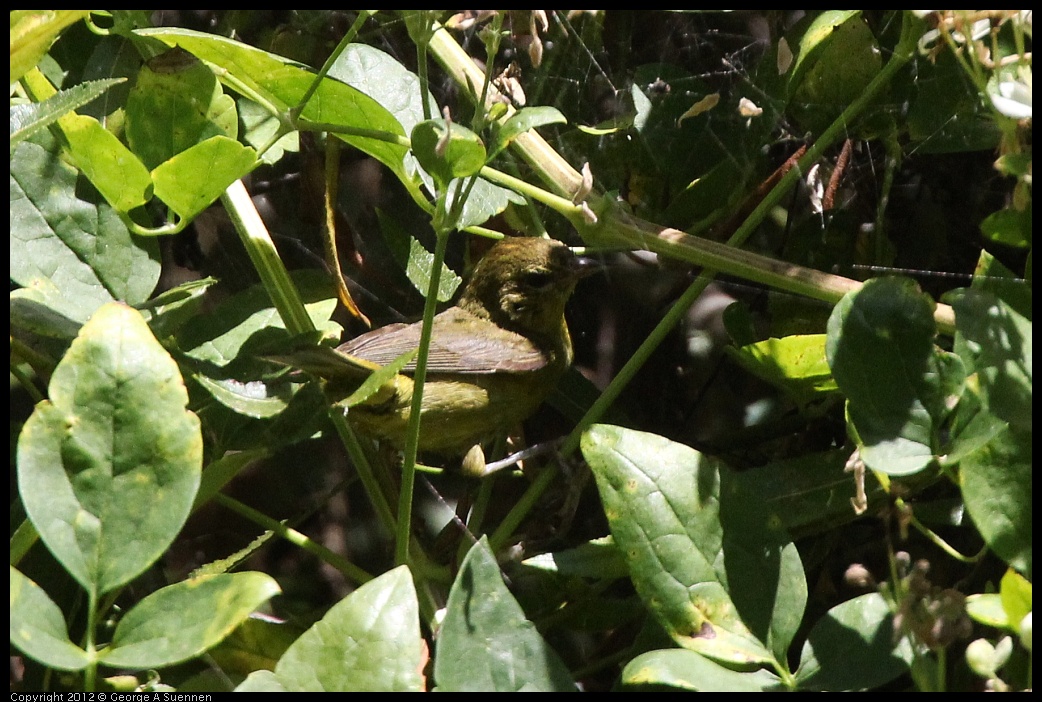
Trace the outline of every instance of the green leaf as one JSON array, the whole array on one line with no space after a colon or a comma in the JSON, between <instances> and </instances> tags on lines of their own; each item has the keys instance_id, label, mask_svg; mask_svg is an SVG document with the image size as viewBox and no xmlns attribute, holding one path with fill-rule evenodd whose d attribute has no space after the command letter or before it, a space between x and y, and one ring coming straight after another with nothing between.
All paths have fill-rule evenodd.
<instances>
[{"instance_id":1,"label":"green leaf","mask_svg":"<svg viewBox=\"0 0 1042 702\"><path fill-rule=\"evenodd\" d=\"M972 594L966 597L966 612L978 623L1019 634L1021 621L1032 612L1032 582L1010 568L1002 577L999 593Z\"/></svg>"},{"instance_id":2,"label":"green leaf","mask_svg":"<svg viewBox=\"0 0 1042 702\"><path fill-rule=\"evenodd\" d=\"M630 128L634 126L634 120L633 115L623 115L618 117L614 117L596 125L597 126L575 125L580 132L593 136L601 136L613 134Z\"/></svg>"},{"instance_id":3,"label":"green leaf","mask_svg":"<svg viewBox=\"0 0 1042 702\"><path fill-rule=\"evenodd\" d=\"M354 45L348 47L303 110L301 117L312 122L340 126L342 131L333 130L337 137L379 160L397 176L417 203L428 210L432 207L420 189L416 162L407 147L389 140L363 136L351 131L383 131L389 136L405 136L423 119L417 78L394 59L370 47ZM238 91L251 90L284 114L297 105L314 80L314 74L289 60L222 37L174 28L137 30L138 35L153 37L171 45L181 46L203 60L227 71L222 80ZM461 217L464 226L481 223L501 211L507 201L522 201L515 193L479 179Z\"/></svg>"},{"instance_id":4,"label":"green leaf","mask_svg":"<svg viewBox=\"0 0 1042 702\"><path fill-rule=\"evenodd\" d=\"M444 620L438 635L434 671L435 681L440 691L456 692L471 691L497 692L540 691L575 691L575 685L567 668L535 628L504 584L498 565L488 546L486 536L471 548L465 558L450 592Z\"/></svg>"},{"instance_id":5,"label":"green leaf","mask_svg":"<svg viewBox=\"0 0 1042 702\"><path fill-rule=\"evenodd\" d=\"M10 109L10 143L12 151L17 144L49 126L68 113L92 101L114 85L124 82L126 77L84 82L62 91L39 103L12 105Z\"/></svg>"},{"instance_id":6,"label":"green leaf","mask_svg":"<svg viewBox=\"0 0 1042 702\"><path fill-rule=\"evenodd\" d=\"M921 293L913 281L904 278L869 279L861 289L845 296L837 305L829 318L826 354L836 382L848 399L848 417L861 441L861 457L870 468L895 476L914 474L934 461L935 433L939 427L931 413L935 398L941 397L941 373L933 346L935 330L932 300Z\"/></svg>"},{"instance_id":7,"label":"green leaf","mask_svg":"<svg viewBox=\"0 0 1042 702\"><path fill-rule=\"evenodd\" d=\"M271 671L285 652L303 632L304 628L298 624L261 615L251 615L219 644L207 652L207 658L211 659L219 668L222 675L245 677L253 671L263 668L265 673Z\"/></svg>"},{"instance_id":8,"label":"green leaf","mask_svg":"<svg viewBox=\"0 0 1042 702\"><path fill-rule=\"evenodd\" d=\"M407 135L414 127L425 119L421 97L419 78L390 55L373 47L362 44L350 44L342 53L330 68L328 75L358 90L372 98L389 111L399 123ZM428 91L426 97L432 114L438 114L440 110L433 95Z\"/></svg>"},{"instance_id":9,"label":"green leaf","mask_svg":"<svg viewBox=\"0 0 1042 702\"><path fill-rule=\"evenodd\" d=\"M993 294L975 289L955 290L945 296L956 312L956 327L966 347L971 369L975 371L980 382L981 395L986 407L993 413L1016 428L1030 432L1032 424L1032 323Z\"/></svg>"},{"instance_id":10,"label":"green leaf","mask_svg":"<svg viewBox=\"0 0 1042 702\"><path fill-rule=\"evenodd\" d=\"M997 211L986 217L980 226L982 233L990 240L996 243L1021 248L1027 248L1031 245L1032 233L1032 213L1030 208L1023 211L1019 211L1011 208Z\"/></svg>"},{"instance_id":11,"label":"green leaf","mask_svg":"<svg viewBox=\"0 0 1042 702\"><path fill-rule=\"evenodd\" d=\"M70 152L77 166L112 206L121 213L126 213L147 203L152 197L152 177L139 159L93 117L70 114L59 121L69 144Z\"/></svg>"},{"instance_id":12,"label":"green leaf","mask_svg":"<svg viewBox=\"0 0 1042 702\"><path fill-rule=\"evenodd\" d=\"M196 316L206 299L207 292L217 281L213 276L196 280L190 280L156 295L146 303L137 306L147 320L150 327L158 338L174 336L185 323Z\"/></svg>"},{"instance_id":13,"label":"green leaf","mask_svg":"<svg viewBox=\"0 0 1042 702\"><path fill-rule=\"evenodd\" d=\"M401 566L367 583L340 602L291 645L275 667L275 681L287 691L304 692L339 691L384 691L389 692L422 691L423 642L420 636L418 605L411 575L406 566Z\"/></svg>"},{"instance_id":14,"label":"green leaf","mask_svg":"<svg viewBox=\"0 0 1042 702\"><path fill-rule=\"evenodd\" d=\"M28 656L50 668L73 671L85 668L91 662L88 654L69 639L62 612L41 587L11 566L10 571L10 642Z\"/></svg>"},{"instance_id":15,"label":"green leaf","mask_svg":"<svg viewBox=\"0 0 1042 702\"><path fill-rule=\"evenodd\" d=\"M191 358L224 369L237 360L242 360L269 352L273 344L286 341L287 336L284 323L272 304L270 296L263 286L256 285L231 297L220 304L210 314L196 316L183 326L178 336L178 345ZM291 275L314 325L327 337L339 338L341 327L329 320L338 304L327 275L311 271L296 271Z\"/></svg>"},{"instance_id":16,"label":"green leaf","mask_svg":"<svg viewBox=\"0 0 1042 702\"><path fill-rule=\"evenodd\" d=\"M358 90L374 100L389 112L397 122L402 134L410 134L416 125L425 119L418 77L387 53L363 44L350 44L331 67L328 75ZM430 210L431 206L419 188L420 179L433 191L433 183L429 175L418 164L412 152L403 152L400 163L392 168L402 181L416 202L425 209ZM425 95L431 114L440 114L440 109L429 91ZM483 222L496 213L490 213L479 221Z\"/></svg>"},{"instance_id":17,"label":"green leaf","mask_svg":"<svg viewBox=\"0 0 1042 702\"><path fill-rule=\"evenodd\" d=\"M215 399L226 407L241 415L259 419L271 418L281 413L288 405L296 391L302 385L297 383L268 383L260 380L244 382L233 379L213 379L201 374L196 374L192 377Z\"/></svg>"},{"instance_id":18,"label":"green leaf","mask_svg":"<svg viewBox=\"0 0 1042 702\"><path fill-rule=\"evenodd\" d=\"M709 692L757 692L780 691L785 689L780 678L768 670L742 671L727 668L695 652L684 649L664 649L641 654L626 664L621 677L622 683L627 686L664 685L690 691Z\"/></svg>"},{"instance_id":19,"label":"green leaf","mask_svg":"<svg viewBox=\"0 0 1042 702\"><path fill-rule=\"evenodd\" d=\"M541 126L558 123L566 123L567 119L557 108L546 106L539 106L535 107L526 107L519 110L504 122L495 132L495 139L489 154L493 156L504 149L521 134Z\"/></svg>"},{"instance_id":20,"label":"green leaf","mask_svg":"<svg viewBox=\"0 0 1042 702\"><path fill-rule=\"evenodd\" d=\"M203 472L201 483L192 507L193 512L208 501L221 490L224 485L250 464L268 457L270 451L266 448L254 448L249 450L239 451L229 451L220 458L208 464Z\"/></svg>"},{"instance_id":21,"label":"green leaf","mask_svg":"<svg viewBox=\"0 0 1042 702\"><path fill-rule=\"evenodd\" d=\"M1012 567L1030 578L1032 570L1032 441L1030 432L1009 427L1000 432L980 449L964 457L960 463L960 480L963 497L967 510L988 546Z\"/></svg>"},{"instance_id":22,"label":"green leaf","mask_svg":"<svg viewBox=\"0 0 1042 702\"><path fill-rule=\"evenodd\" d=\"M1000 594L994 593L980 593L968 595L966 599L966 612L973 620L983 625L1006 629L1012 629L1006 613L1003 607Z\"/></svg>"},{"instance_id":23,"label":"green leaf","mask_svg":"<svg viewBox=\"0 0 1042 702\"><path fill-rule=\"evenodd\" d=\"M669 204L667 210L668 216L688 218L692 221L700 220L707 223L722 218L730 218L739 206L738 199L744 196L747 192L746 182L749 178L751 166L748 160L735 158L728 154L685 185Z\"/></svg>"},{"instance_id":24,"label":"green leaf","mask_svg":"<svg viewBox=\"0 0 1042 702\"><path fill-rule=\"evenodd\" d=\"M254 150L224 136L215 136L193 146L163 162L153 170L151 175L155 185L155 195L170 207L185 221L189 221L220 197L227 187L250 172L258 163Z\"/></svg>"},{"instance_id":25,"label":"green leaf","mask_svg":"<svg viewBox=\"0 0 1042 702\"><path fill-rule=\"evenodd\" d=\"M417 239L410 236L408 262L405 268L407 276L421 294L426 294L429 287L435 255L424 248ZM462 281L456 273L443 264L442 274L439 279L438 298L439 302L446 302L452 298Z\"/></svg>"},{"instance_id":26,"label":"green leaf","mask_svg":"<svg viewBox=\"0 0 1042 702\"><path fill-rule=\"evenodd\" d=\"M835 606L812 627L802 651L796 678L801 690L831 691L860 690L876 687L892 680L907 670L912 660L911 646L905 636L895 643L893 617L885 600L877 593L869 593Z\"/></svg>"},{"instance_id":27,"label":"green leaf","mask_svg":"<svg viewBox=\"0 0 1042 702\"><path fill-rule=\"evenodd\" d=\"M741 472L737 478L763 494L770 510L779 516L784 526L795 539L810 534L819 534L856 519L858 515L851 506L851 501L856 495L856 485L853 476L844 470L851 450L842 448L818 453L810 453L790 459L773 461ZM867 497L870 505L889 501L888 496L878 481L872 480L865 485Z\"/></svg>"},{"instance_id":28,"label":"green leaf","mask_svg":"<svg viewBox=\"0 0 1042 702\"><path fill-rule=\"evenodd\" d=\"M278 118L256 103L243 98L237 102L237 107L244 126L243 139L256 150L266 145L282 126ZM299 132L291 131L286 133L273 145L257 156L264 164L271 165L279 161L286 152L299 152Z\"/></svg>"},{"instance_id":29,"label":"green leaf","mask_svg":"<svg viewBox=\"0 0 1042 702\"><path fill-rule=\"evenodd\" d=\"M973 382L969 382L958 402L951 424L945 454L943 458L943 465L956 466L965 457L979 450L1008 428L1008 424L999 418L985 407L979 391Z\"/></svg>"},{"instance_id":30,"label":"green leaf","mask_svg":"<svg viewBox=\"0 0 1042 702\"><path fill-rule=\"evenodd\" d=\"M1012 570L1008 570L1004 575L1000 584L1000 594L1003 608L1006 613L1010 629L1015 632L1019 631L1020 624L1024 617L1032 612L1032 584L1027 578Z\"/></svg>"},{"instance_id":31,"label":"green leaf","mask_svg":"<svg viewBox=\"0 0 1042 702\"><path fill-rule=\"evenodd\" d=\"M804 128L819 133L829 126L851 102L858 97L881 69L882 62L878 45L870 29L858 11L836 11L825 11L814 19L799 41L799 54L793 67L790 82L790 110Z\"/></svg>"},{"instance_id":32,"label":"green leaf","mask_svg":"<svg viewBox=\"0 0 1042 702\"><path fill-rule=\"evenodd\" d=\"M953 52L941 51L934 61L920 61L917 65L913 91L911 91L906 121L909 138L916 154L960 153L996 149L1002 136L996 124L993 113L971 81Z\"/></svg>"},{"instance_id":33,"label":"green leaf","mask_svg":"<svg viewBox=\"0 0 1042 702\"><path fill-rule=\"evenodd\" d=\"M396 262L406 274L413 286L423 295L427 294L434 260L434 256L393 217L378 208L376 213L381 233ZM452 298L462 281L454 271L443 263L439 280L439 286L437 298L439 302L446 302ZM472 197L468 199L468 205L474 197L472 191Z\"/></svg>"},{"instance_id":34,"label":"green leaf","mask_svg":"<svg viewBox=\"0 0 1042 702\"><path fill-rule=\"evenodd\" d=\"M419 78L389 54L364 44L350 44L330 68L328 75L371 98L389 113L396 122L395 133L409 134L416 125L425 119L420 91ZM425 178L429 186L430 180L417 163L412 153L403 149L397 162L393 164L385 162L398 176L416 203L427 210L431 207L419 187L420 178ZM431 114L440 114L440 109L430 91L425 95ZM365 144L354 142L344 134L343 139L365 151Z\"/></svg>"},{"instance_id":35,"label":"green leaf","mask_svg":"<svg viewBox=\"0 0 1042 702\"><path fill-rule=\"evenodd\" d=\"M412 152L420 164L436 181L439 191L443 191L453 179L476 175L485 164L487 156L484 146L479 136L470 130L455 123L450 123L443 119L432 119L418 124L411 132Z\"/></svg>"},{"instance_id":36,"label":"green leaf","mask_svg":"<svg viewBox=\"0 0 1042 702\"><path fill-rule=\"evenodd\" d=\"M24 288L16 295L30 300L77 325L82 323L100 306L117 298L133 305L145 301L155 287L160 273L158 245L152 241L133 237L113 209L107 204L97 204L79 197L77 172L62 160L54 141L42 133L40 140L45 146L29 141L20 144L12 157L10 174L11 280ZM42 317L37 331L45 333L54 326ZM57 336L66 335L68 324L54 330Z\"/></svg>"},{"instance_id":37,"label":"green leaf","mask_svg":"<svg viewBox=\"0 0 1042 702\"><path fill-rule=\"evenodd\" d=\"M745 368L762 379L783 390L801 405L805 405L822 394L838 390L825 356L825 334L788 336L780 339L772 338L735 349L726 346L728 352Z\"/></svg>"},{"instance_id":38,"label":"green leaf","mask_svg":"<svg viewBox=\"0 0 1042 702\"><path fill-rule=\"evenodd\" d=\"M524 197L513 191L493 184L481 177L475 180L466 200L456 226L460 228L482 224L492 217L504 211L510 203L521 205L525 204ZM454 195L454 182L449 189L450 195ZM453 205L451 196L447 206Z\"/></svg>"},{"instance_id":39,"label":"green leaf","mask_svg":"<svg viewBox=\"0 0 1042 702\"><path fill-rule=\"evenodd\" d=\"M642 600L676 642L682 646L724 663L761 664L783 660L804 611L807 589L800 559L778 516L769 510L762 497L738 480L726 466L691 449L658 436L607 425L595 425L582 436L582 453L593 470L614 539L628 561L631 577Z\"/></svg>"},{"instance_id":40,"label":"green leaf","mask_svg":"<svg viewBox=\"0 0 1042 702\"><path fill-rule=\"evenodd\" d=\"M222 641L256 609L281 591L274 579L262 573L249 572L203 576L168 586L148 596L132 608L120 621L115 630L111 644L100 653L100 661L111 667L138 669L160 668L196 657Z\"/></svg>"},{"instance_id":41,"label":"green leaf","mask_svg":"<svg viewBox=\"0 0 1042 702\"><path fill-rule=\"evenodd\" d=\"M212 70L184 50L175 48L153 58L141 68L135 84L128 97L126 111L126 132L128 141L134 152L149 169L153 169L173 157L214 136L237 137L237 119L233 100L224 94Z\"/></svg>"},{"instance_id":42,"label":"green leaf","mask_svg":"<svg viewBox=\"0 0 1042 702\"><path fill-rule=\"evenodd\" d=\"M274 672L267 670L256 670L249 674L245 681L236 687L235 691L240 692L288 692L291 691L283 685L278 677Z\"/></svg>"},{"instance_id":43,"label":"green leaf","mask_svg":"<svg viewBox=\"0 0 1042 702\"><path fill-rule=\"evenodd\" d=\"M973 289L994 294L1019 314L1029 320L1032 316L1032 288L1029 280L1020 278L993 256L982 250L977 264L972 285Z\"/></svg>"},{"instance_id":44,"label":"green leaf","mask_svg":"<svg viewBox=\"0 0 1042 702\"><path fill-rule=\"evenodd\" d=\"M11 327L29 331L44 337L66 340L74 339L83 323L79 320L70 318L56 309L64 306L63 294L50 281L41 280L32 288L17 289L11 292L9 310Z\"/></svg>"},{"instance_id":45,"label":"green leaf","mask_svg":"<svg viewBox=\"0 0 1042 702\"><path fill-rule=\"evenodd\" d=\"M309 382L302 385L286 381L292 396L285 408L275 416L261 419L257 419L229 408L219 402L205 402L205 398L197 398L205 407L205 422L213 443L223 451L251 451L260 446L269 451L306 441L320 431L328 429L330 400L324 393L319 384ZM266 373L271 373L270 361L259 360L240 368L243 375Z\"/></svg>"},{"instance_id":46,"label":"green leaf","mask_svg":"<svg viewBox=\"0 0 1042 702\"><path fill-rule=\"evenodd\" d=\"M14 83L37 64L63 29L89 15L90 10L17 10L10 12L10 84Z\"/></svg>"},{"instance_id":47,"label":"green leaf","mask_svg":"<svg viewBox=\"0 0 1042 702\"><path fill-rule=\"evenodd\" d=\"M860 15L860 11L853 10L841 11L836 10L823 12L814 19L801 34L798 45L799 50L790 75L790 82L797 83L802 81L801 71L809 70L812 61L812 57L816 58L815 52L823 49L831 41L835 29Z\"/></svg>"},{"instance_id":48,"label":"green leaf","mask_svg":"<svg viewBox=\"0 0 1042 702\"><path fill-rule=\"evenodd\" d=\"M418 349L414 349L403 353L389 363L370 374L362 384L349 396L339 404L348 407L359 405L368 399L387 383L392 381L416 356Z\"/></svg>"},{"instance_id":49,"label":"green leaf","mask_svg":"<svg viewBox=\"0 0 1042 702\"><path fill-rule=\"evenodd\" d=\"M538 554L522 562L523 567L537 569L566 576L571 576L602 579L615 579L628 576L625 560L610 536L585 542L576 547L555 552Z\"/></svg>"},{"instance_id":50,"label":"green leaf","mask_svg":"<svg viewBox=\"0 0 1042 702\"><path fill-rule=\"evenodd\" d=\"M87 591L100 594L124 585L156 561L183 526L199 485L203 443L197 417L185 409L188 397L176 364L156 341L138 312L118 303L101 307L82 329L53 373L49 388L50 399L39 403L19 436L17 461L19 491L27 512L45 544L68 571Z\"/></svg>"},{"instance_id":51,"label":"green leaf","mask_svg":"<svg viewBox=\"0 0 1042 702\"><path fill-rule=\"evenodd\" d=\"M287 59L220 36L176 28L138 29L135 34L156 39L172 46L180 46L202 60L226 70L221 79L239 92L252 91L278 111L288 115L289 109L298 105L316 77L309 69ZM385 108L358 90L337 80L329 78L323 80L300 116L313 122L340 126L347 130L381 131L390 136L406 134L398 120ZM338 137L380 161L391 169L419 200L423 200L404 164L407 147L386 140L338 132Z\"/></svg>"}]
</instances>

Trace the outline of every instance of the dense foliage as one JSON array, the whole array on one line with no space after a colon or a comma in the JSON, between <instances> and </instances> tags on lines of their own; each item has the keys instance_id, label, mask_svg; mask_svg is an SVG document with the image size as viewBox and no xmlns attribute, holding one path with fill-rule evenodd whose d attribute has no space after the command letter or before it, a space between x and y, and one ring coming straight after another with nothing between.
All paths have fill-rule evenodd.
<instances>
[{"instance_id":1,"label":"dense foliage","mask_svg":"<svg viewBox=\"0 0 1042 702\"><path fill-rule=\"evenodd\" d=\"M12 11L11 16L11 266L12 478L11 597L12 689L29 690L998 690L1031 688L1031 12L670 12ZM353 433L349 403L331 403L316 380L276 362L282 355L403 319L432 319L488 244L502 234L556 237L604 260L603 275L582 281L567 312L577 360L544 409L485 452L491 460L526 446L552 447L479 481L460 475L458 458L391 451Z\"/></svg>"}]
</instances>

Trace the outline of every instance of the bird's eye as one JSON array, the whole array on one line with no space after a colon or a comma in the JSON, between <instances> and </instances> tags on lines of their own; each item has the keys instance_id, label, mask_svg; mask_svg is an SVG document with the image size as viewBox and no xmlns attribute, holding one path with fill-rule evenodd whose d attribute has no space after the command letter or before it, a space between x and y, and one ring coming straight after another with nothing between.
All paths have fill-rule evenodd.
<instances>
[{"instance_id":1,"label":"bird's eye","mask_svg":"<svg viewBox=\"0 0 1042 702\"><path fill-rule=\"evenodd\" d=\"M530 288L538 290L547 287L552 281L552 276L549 271L541 270L536 270L532 271L527 271L521 275L521 283Z\"/></svg>"}]
</instances>

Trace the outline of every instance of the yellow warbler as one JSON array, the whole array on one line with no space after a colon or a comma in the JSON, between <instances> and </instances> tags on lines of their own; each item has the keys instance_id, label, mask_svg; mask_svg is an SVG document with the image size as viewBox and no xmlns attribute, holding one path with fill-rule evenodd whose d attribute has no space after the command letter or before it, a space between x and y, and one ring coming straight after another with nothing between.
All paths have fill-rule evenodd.
<instances>
[{"instance_id":1,"label":"yellow warbler","mask_svg":"<svg viewBox=\"0 0 1042 702\"><path fill-rule=\"evenodd\" d=\"M529 416L543 401L572 363L572 345L564 314L566 304L578 280L595 269L590 260L577 256L561 242L538 238L505 238L492 247L477 265L456 306L450 308L434 317L421 412L419 450L452 455L472 454L475 448ZM288 361L325 379L328 394L341 399L354 391L377 369L418 348L422 323L394 324L368 332L333 349L322 346ZM348 420L363 433L400 448L404 446L414 393L412 360L395 376L349 402ZM483 467L483 454L476 459Z\"/></svg>"}]
</instances>

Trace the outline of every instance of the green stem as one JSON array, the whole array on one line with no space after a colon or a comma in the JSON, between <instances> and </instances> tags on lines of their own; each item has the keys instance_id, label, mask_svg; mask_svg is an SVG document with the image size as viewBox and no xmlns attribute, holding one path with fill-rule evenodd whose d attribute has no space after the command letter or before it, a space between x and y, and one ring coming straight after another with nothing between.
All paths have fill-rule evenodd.
<instances>
[{"instance_id":1,"label":"green stem","mask_svg":"<svg viewBox=\"0 0 1042 702\"><path fill-rule=\"evenodd\" d=\"M156 227L145 227L132 220L126 213L118 213L120 218L130 231L137 236L148 237L170 236L179 233L185 229L190 222L190 220L179 219L175 222L168 222Z\"/></svg>"},{"instance_id":2,"label":"green stem","mask_svg":"<svg viewBox=\"0 0 1042 702\"><path fill-rule=\"evenodd\" d=\"M87 622L84 638L84 649L91 661L85 669L84 690L88 692L94 692L96 688L97 662L96 663L97 653L95 641L95 634L100 612L96 587L92 584L88 589Z\"/></svg>"},{"instance_id":3,"label":"green stem","mask_svg":"<svg viewBox=\"0 0 1042 702\"><path fill-rule=\"evenodd\" d=\"M470 225L462 230L468 233L497 241L504 238L504 234L502 232L478 225Z\"/></svg>"},{"instance_id":4,"label":"green stem","mask_svg":"<svg viewBox=\"0 0 1042 702\"><path fill-rule=\"evenodd\" d=\"M35 386L31 377L16 363L11 363L10 368L10 374L17 380L19 384L27 393L31 401L35 404L41 402L46 399L45 395ZM11 347L13 348L15 343L12 338Z\"/></svg>"},{"instance_id":5,"label":"green stem","mask_svg":"<svg viewBox=\"0 0 1042 702\"><path fill-rule=\"evenodd\" d=\"M290 527L237 500L222 494L217 494L214 499L219 504L270 531L305 551L314 555L324 562L334 567L355 584L367 583L373 576L336 553L312 540L304 534Z\"/></svg>"},{"instance_id":6,"label":"green stem","mask_svg":"<svg viewBox=\"0 0 1042 702\"><path fill-rule=\"evenodd\" d=\"M480 97L475 104L485 106L494 71L494 57L498 56L499 47L502 39L502 28L505 14L497 11L486 31L485 38L485 49L487 57L492 57L486 63ZM487 115L485 109L476 109L473 122L475 131L480 133L486 125Z\"/></svg>"},{"instance_id":7,"label":"green stem","mask_svg":"<svg viewBox=\"0 0 1042 702\"><path fill-rule=\"evenodd\" d=\"M575 204L568 198L557 195L521 179L485 165L478 174L492 182L511 189L533 200L546 205L569 219L582 216L582 207Z\"/></svg>"},{"instance_id":8,"label":"green stem","mask_svg":"<svg viewBox=\"0 0 1042 702\"><path fill-rule=\"evenodd\" d=\"M300 102L290 113L295 116L300 114L327 75L330 69L346 48L355 39L363 23L372 15L372 11L361 11L355 21L330 55L306 91Z\"/></svg>"},{"instance_id":9,"label":"green stem","mask_svg":"<svg viewBox=\"0 0 1042 702\"><path fill-rule=\"evenodd\" d=\"M428 48L435 23L436 11L428 10L404 10L400 12L410 37L417 49L417 75L419 84L424 121L432 119L431 105L427 98L429 94L429 83L427 61Z\"/></svg>"},{"instance_id":10,"label":"green stem","mask_svg":"<svg viewBox=\"0 0 1042 702\"><path fill-rule=\"evenodd\" d=\"M429 82L427 62L427 43L421 42L417 44L417 58L418 62L417 69L421 97L427 95L429 90ZM422 98L421 103L424 119L426 121L432 119L432 111L428 100Z\"/></svg>"},{"instance_id":11,"label":"green stem","mask_svg":"<svg viewBox=\"0 0 1042 702\"><path fill-rule=\"evenodd\" d=\"M948 646L937 647L935 652L937 659L937 664L934 688L929 691L940 692L945 692L947 688L946 682L947 656Z\"/></svg>"},{"instance_id":12,"label":"green stem","mask_svg":"<svg viewBox=\"0 0 1042 702\"><path fill-rule=\"evenodd\" d=\"M738 249L796 184L835 142L845 137L852 125L913 55L917 34L908 27L919 26L912 13L905 13L901 40L892 58L855 101L851 103L764 198L725 244L689 235L679 230L655 225L622 212L605 201L595 208L603 222L588 228L587 237L593 240L607 239L610 244L641 248L772 287L835 304L846 294L861 288L860 282ZM941 332L950 335L954 333L954 313L948 305L937 305L935 319ZM575 222L581 232L582 222Z\"/></svg>"},{"instance_id":13,"label":"green stem","mask_svg":"<svg viewBox=\"0 0 1042 702\"><path fill-rule=\"evenodd\" d=\"M555 468L549 466L544 468L533 481L525 492L502 520L489 539L489 544L493 553L498 553L510 540L516 529L535 506L542 495L556 477L557 472Z\"/></svg>"},{"instance_id":14,"label":"green stem","mask_svg":"<svg viewBox=\"0 0 1042 702\"><path fill-rule=\"evenodd\" d=\"M396 521L386 496L382 489L370 462L356 435L347 422L344 412L335 406L330 408L329 414L334 426L362 483L368 497L376 512L378 518L389 534L394 534Z\"/></svg>"},{"instance_id":15,"label":"green stem","mask_svg":"<svg viewBox=\"0 0 1042 702\"><path fill-rule=\"evenodd\" d=\"M457 553L457 559L460 563L472 546L471 536L477 540L484 532L482 526L490 504L494 486L496 482L496 476L488 476L480 481L478 492L466 521L466 527L469 534L464 534Z\"/></svg>"},{"instance_id":16,"label":"green stem","mask_svg":"<svg viewBox=\"0 0 1042 702\"><path fill-rule=\"evenodd\" d=\"M314 326L300 298L297 290L284 266L264 225L241 181L237 181L222 195L222 199L244 243L246 249L290 334L297 335L314 330ZM359 443L340 410L333 408L330 413L334 425L352 459L370 499L381 521L392 534L395 530L395 518Z\"/></svg>"},{"instance_id":17,"label":"green stem","mask_svg":"<svg viewBox=\"0 0 1042 702\"><path fill-rule=\"evenodd\" d=\"M828 148L848 135L851 127L872 104L880 93L888 86L896 75L914 55L918 37L921 33L922 23L910 12L905 11L902 17L902 34L891 58L864 90L821 135L800 160L795 168L789 170L776 186L753 211L729 240L730 246L740 246L759 226L773 208L780 203L797 181L803 178L813 164L821 159Z\"/></svg>"},{"instance_id":18,"label":"green stem","mask_svg":"<svg viewBox=\"0 0 1042 702\"><path fill-rule=\"evenodd\" d=\"M254 89L250 84L241 80L232 72L222 67L208 64L220 81L230 87L236 92L264 108L268 113L277 118L285 125L288 121L282 109L268 99L267 95L262 91ZM284 134L278 134L280 138Z\"/></svg>"},{"instance_id":19,"label":"green stem","mask_svg":"<svg viewBox=\"0 0 1042 702\"><path fill-rule=\"evenodd\" d=\"M960 562L970 564L978 562L988 552L987 544L976 554L972 556L964 555L938 535L919 521L915 516L911 508L900 498L895 498L895 505L898 510L907 511L909 523L927 539L952 558Z\"/></svg>"},{"instance_id":20,"label":"green stem","mask_svg":"<svg viewBox=\"0 0 1042 702\"><path fill-rule=\"evenodd\" d=\"M314 331L314 326L294 285L243 183L240 179L228 187L221 197L224 204L263 283L290 334L294 336Z\"/></svg>"},{"instance_id":21,"label":"green stem","mask_svg":"<svg viewBox=\"0 0 1042 702\"><path fill-rule=\"evenodd\" d=\"M560 195L570 198L582 185L582 176L541 137L532 130L517 137L512 144L535 171L539 177ZM455 82L477 102L478 97L475 93L476 86L484 85L485 72L480 69L446 29L435 22L429 44L429 51ZM478 110L484 110L490 101L498 98L494 84L487 88L487 97L484 104L478 104ZM511 107L501 118L503 122L517 111Z\"/></svg>"},{"instance_id":22,"label":"green stem","mask_svg":"<svg viewBox=\"0 0 1042 702\"><path fill-rule=\"evenodd\" d=\"M689 308L702 293L714 277L711 273L704 272L695 280L675 302L637 350L623 366L566 439L561 450L563 455L569 456L578 448L582 433L598 420L609 408L675 326L684 319Z\"/></svg>"},{"instance_id":23,"label":"green stem","mask_svg":"<svg viewBox=\"0 0 1042 702\"><path fill-rule=\"evenodd\" d=\"M436 232L436 246L424 311L423 323L413 379L414 386L405 451L399 500L396 547L396 564L407 564L410 546L412 499L414 490L423 394L428 358L441 271L447 247L448 231L439 228ZM444 195L439 203L439 209L443 208Z\"/></svg>"},{"instance_id":24,"label":"green stem","mask_svg":"<svg viewBox=\"0 0 1042 702\"><path fill-rule=\"evenodd\" d=\"M299 129L309 131L322 131L342 135L362 137L393 144L407 148L411 147L411 141L406 136L380 130L351 127L333 123L316 122L305 118L298 118L296 124Z\"/></svg>"}]
</instances>

